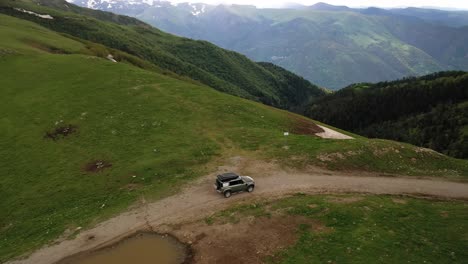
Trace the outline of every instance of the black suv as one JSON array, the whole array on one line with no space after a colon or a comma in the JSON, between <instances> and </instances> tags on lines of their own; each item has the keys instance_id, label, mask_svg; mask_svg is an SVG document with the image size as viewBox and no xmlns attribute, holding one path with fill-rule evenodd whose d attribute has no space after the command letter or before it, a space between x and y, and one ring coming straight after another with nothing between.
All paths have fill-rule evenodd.
<instances>
[{"instance_id":1,"label":"black suv","mask_svg":"<svg viewBox=\"0 0 468 264\"><path fill-rule=\"evenodd\" d=\"M255 184L254 180L248 176L240 176L234 173L225 173L223 174L217 175L215 186L216 191L223 194L226 198L230 197L232 193L242 192L244 191L251 192L254 190Z\"/></svg>"}]
</instances>

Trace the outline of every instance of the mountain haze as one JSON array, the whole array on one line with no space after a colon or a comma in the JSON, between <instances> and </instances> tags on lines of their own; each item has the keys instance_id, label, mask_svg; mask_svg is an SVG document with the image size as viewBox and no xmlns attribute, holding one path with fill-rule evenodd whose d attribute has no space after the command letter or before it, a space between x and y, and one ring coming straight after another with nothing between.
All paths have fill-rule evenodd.
<instances>
[{"instance_id":1,"label":"mountain haze","mask_svg":"<svg viewBox=\"0 0 468 264\"><path fill-rule=\"evenodd\" d=\"M408 76L417 76L444 70L468 70L468 11L447 11L413 8L387 10L378 8L356 9L319 3L309 7L293 5L282 9L259 9L253 6L192 4L186 3L177 5L162 1L153 1L151 5L144 1L93 1L91 7L88 1L75 0L75 3L97 9L110 11L136 17L167 32L190 38L207 40L225 48L239 52L256 61L268 61L285 68L320 86L335 89L344 87L352 83L391 80Z\"/></svg>"}]
</instances>

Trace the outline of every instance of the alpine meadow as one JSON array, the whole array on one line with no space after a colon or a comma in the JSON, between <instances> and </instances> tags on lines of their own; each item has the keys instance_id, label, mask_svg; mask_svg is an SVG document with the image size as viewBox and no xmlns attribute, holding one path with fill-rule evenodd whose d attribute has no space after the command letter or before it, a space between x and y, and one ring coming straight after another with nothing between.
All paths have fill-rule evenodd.
<instances>
[{"instance_id":1,"label":"alpine meadow","mask_svg":"<svg viewBox=\"0 0 468 264\"><path fill-rule=\"evenodd\" d=\"M465 11L406 9L349 8L323 4L272 9L235 5L181 4L159 1L128 1L0 0L0 257L0 263L103 263L398 263L467 263L468 229L468 122L467 23ZM267 59L288 51L288 58ZM320 50L321 54L310 53L308 48ZM415 37L424 31L425 40ZM349 46L340 45L353 39ZM355 50L367 47L365 52Z\"/></svg>"}]
</instances>

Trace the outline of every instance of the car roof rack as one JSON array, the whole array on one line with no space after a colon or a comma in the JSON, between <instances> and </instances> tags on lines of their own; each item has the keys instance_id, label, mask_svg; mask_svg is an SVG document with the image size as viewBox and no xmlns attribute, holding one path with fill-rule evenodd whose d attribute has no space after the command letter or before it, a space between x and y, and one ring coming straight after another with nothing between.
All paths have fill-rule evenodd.
<instances>
[{"instance_id":1,"label":"car roof rack","mask_svg":"<svg viewBox=\"0 0 468 264\"><path fill-rule=\"evenodd\" d=\"M218 180L222 181L220 182L230 181L236 179L238 179L240 176L234 173L230 172L231 173L226 173L218 175L217 176Z\"/></svg>"}]
</instances>

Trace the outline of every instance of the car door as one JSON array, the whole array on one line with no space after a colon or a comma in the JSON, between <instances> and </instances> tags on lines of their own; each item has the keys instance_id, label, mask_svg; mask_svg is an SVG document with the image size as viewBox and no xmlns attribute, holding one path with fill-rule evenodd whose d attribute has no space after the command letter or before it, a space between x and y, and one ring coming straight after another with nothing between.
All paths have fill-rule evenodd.
<instances>
[{"instance_id":1,"label":"car door","mask_svg":"<svg viewBox=\"0 0 468 264\"><path fill-rule=\"evenodd\" d=\"M245 184L243 180L237 180L230 182L230 187L232 188L230 188L232 192L238 192L243 191L245 186L244 186Z\"/></svg>"}]
</instances>

